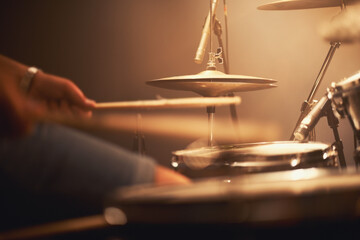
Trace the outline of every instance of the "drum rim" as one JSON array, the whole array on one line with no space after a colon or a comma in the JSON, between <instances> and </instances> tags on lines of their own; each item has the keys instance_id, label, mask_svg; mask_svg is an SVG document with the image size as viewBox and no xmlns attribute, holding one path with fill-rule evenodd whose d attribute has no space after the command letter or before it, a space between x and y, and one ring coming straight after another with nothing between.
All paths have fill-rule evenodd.
<instances>
[{"instance_id":1,"label":"drum rim","mask_svg":"<svg viewBox=\"0 0 360 240\"><path fill-rule=\"evenodd\" d=\"M179 150L175 151L172 152L173 155L178 156L182 155L185 156L185 155L180 153L187 152L202 151L206 149L212 150L211 149L217 150L221 150L233 149L237 147L241 147L245 148L245 147L249 148L254 147L265 145L270 145L270 144L274 145L287 144L302 144L306 145L315 144L323 145L324 147L320 149L315 149L311 151L306 152L306 153L315 151L320 150L325 150L331 147L331 145L321 142L316 142L310 141L310 142L290 141L276 141L272 142L267 142L247 143L234 144L222 145L208 147L204 147L192 149ZM290 153L286 155L290 155L293 153ZM221 149L221 147L225 148ZM285 154L280 154L283 155Z\"/></svg>"},{"instance_id":2,"label":"drum rim","mask_svg":"<svg viewBox=\"0 0 360 240\"><path fill-rule=\"evenodd\" d=\"M192 165L192 162L201 162L209 164L208 166L217 167L221 167L226 166L234 168L254 169L281 167L290 166L294 168L305 166L309 164L328 164L336 158L336 151L332 149L332 145L327 144L320 142L306 142L278 141L276 142L266 142L246 144L234 144L227 148L231 150L237 146L255 146L270 144L276 145L279 144L307 144L305 145L313 144L317 144L324 147L308 151L302 152L293 152L285 154L282 153L269 155L262 155L258 153L251 152L247 153L240 152L242 153L220 152L219 156L197 156L193 154L180 154L186 151L210 149L215 149L220 146L206 147L198 149L181 150L173 153L173 161L180 163Z\"/></svg>"}]
</instances>

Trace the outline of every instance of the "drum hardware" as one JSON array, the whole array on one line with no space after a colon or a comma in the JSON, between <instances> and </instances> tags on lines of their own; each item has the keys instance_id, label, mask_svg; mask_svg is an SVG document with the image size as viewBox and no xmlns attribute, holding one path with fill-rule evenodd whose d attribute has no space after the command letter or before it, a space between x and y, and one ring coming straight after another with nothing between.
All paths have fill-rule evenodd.
<instances>
[{"instance_id":1,"label":"drum hardware","mask_svg":"<svg viewBox=\"0 0 360 240\"><path fill-rule=\"evenodd\" d=\"M228 52L229 54L228 39L227 14L227 10L226 1L224 0L224 16L225 20L226 38L226 48L224 48L224 46L222 38L222 27L220 22L215 16L214 21L214 33L217 37L218 45L219 43L219 48L223 50L222 55L223 62L222 63L224 68L224 72L227 74L229 74L229 59Z\"/></svg>"},{"instance_id":2,"label":"drum hardware","mask_svg":"<svg viewBox=\"0 0 360 240\"><path fill-rule=\"evenodd\" d=\"M228 38L228 34L227 13L227 7L226 0L224 0L224 16L225 20L226 38L226 55L224 50L222 54L223 60L224 73L228 74L230 73L229 66L229 53ZM220 23L218 19L216 18L215 17L214 28L214 32L217 37L219 48L224 49L222 38L222 28ZM233 103L229 105L230 109L230 114L233 124L235 128L238 126L239 122L236 107ZM233 98L234 94L235 93L231 92L230 91L227 95Z\"/></svg>"},{"instance_id":3,"label":"drum hardware","mask_svg":"<svg viewBox=\"0 0 360 240\"><path fill-rule=\"evenodd\" d=\"M210 38L210 51L212 50L211 45L211 40L212 24L218 4L218 0L210 0L210 9L203 28L202 33L202 35L199 44L194 60L197 63L202 63L206 49L207 45L207 43Z\"/></svg>"},{"instance_id":4,"label":"drum hardware","mask_svg":"<svg viewBox=\"0 0 360 240\"><path fill-rule=\"evenodd\" d=\"M348 3L352 3L358 0L342 0L338 1L328 0L310 1L306 0L285 0L283 1L279 1L268 4L263 5L258 7L258 9L263 10L284 10L303 9L325 7L331 7L338 6L341 8L341 12L345 10ZM337 48L339 48L341 43L336 41L330 41L330 48L318 74L308 97L304 102L301 107L300 111L300 115L297 121L293 131L290 137L290 140L294 140L294 135L304 117L310 112L312 106L315 104L314 97L322 80L323 79ZM314 141L316 140L315 129L313 129L313 133L310 133L309 140Z\"/></svg>"},{"instance_id":5,"label":"drum hardware","mask_svg":"<svg viewBox=\"0 0 360 240\"><path fill-rule=\"evenodd\" d=\"M332 129L335 140L333 144L336 148L339 154L340 167L346 168L346 163L343 150L343 144L340 138L338 130L339 120L334 114L331 103L332 103L331 99L333 98L333 90L329 90L319 101L308 114L304 117L300 123L298 128L295 129L293 139L296 141L304 141L308 138L309 134L313 130L320 118L326 116L329 127Z\"/></svg>"},{"instance_id":6,"label":"drum hardware","mask_svg":"<svg viewBox=\"0 0 360 240\"><path fill-rule=\"evenodd\" d=\"M354 132L354 159L357 166L359 165L359 147L357 146L360 141L360 108L359 110L360 102L360 93L359 95L360 87L360 72L359 72L337 83L332 83L331 88L333 95L332 101L335 106L337 111L342 118L347 117Z\"/></svg>"},{"instance_id":7,"label":"drum hardware","mask_svg":"<svg viewBox=\"0 0 360 240\"><path fill-rule=\"evenodd\" d=\"M210 0L210 15L208 16L211 16L209 23L210 21L209 28L210 26L209 32L210 32L209 36L210 46L209 59L207 65L207 70L216 70L216 59L218 60L219 64L223 64L224 62L224 58L222 57L223 51L223 45L218 48L216 53L212 52L212 33L213 27L217 26L217 28L222 27L221 26L218 20L217 22L215 11L217 3L217 0L212 1ZM208 146L213 146L214 141L213 136L215 105L211 106L207 106L208 121ZM222 43L221 38L221 32L220 30L218 38ZM215 10L213 7L213 2L215 5ZM216 20L217 24L216 25L214 25Z\"/></svg>"},{"instance_id":8,"label":"drum hardware","mask_svg":"<svg viewBox=\"0 0 360 240\"><path fill-rule=\"evenodd\" d=\"M277 1L259 6L258 9L261 10L295 10L306 9L317 8L336 7L340 7L344 8L347 5L351 5L355 4L359 2L359 0L280 0L282 1Z\"/></svg>"},{"instance_id":9,"label":"drum hardware","mask_svg":"<svg viewBox=\"0 0 360 240\"><path fill-rule=\"evenodd\" d=\"M142 130L142 116L139 112L137 115L137 127L135 133L135 135L133 141L133 151L138 153L141 155L145 155L146 150L145 141L145 137Z\"/></svg>"},{"instance_id":10,"label":"drum hardware","mask_svg":"<svg viewBox=\"0 0 360 240\"><path fill-rule=\"evenodd\" d=\"M340 163L341 167L345 169L346 165L343 149L343 145L337 129L339 122L335 116L331 107L331 103L330 99L326 94L318 103L314 99L315 95L335 53L336 49L340 46L341 42L330 42L330 48L318 74L308 97L301 106L300 114L290 138L290 140L304 141L307 137L311 141L316 141L315 126L320 118L320 117L325 116L327 117L329 127L332 129L335 140L334 144L338 150ZM284 1L279 1L258 7L258 9L265 10L279 10L302 9L322 7L340 6L342 12L346 8L346 4L349 1L341 0L340 2L327 0L315 1L293 0L286 0Z\"/></svg>"},{"instance_id":11,"label":"drum hardware","mask_svg":"<svg viewBox=\"0 0 360 240\"><path fill-rule=\"evenodd\" d=\"M294 129L290 138L290 140L294 140L294 134L299 125L305 116L310 112L311 108L316 102L314 102L314 96L318 89L320 84L324 77L328 67L329 67L330 63L337 48L339 48L340 44L339 42L332 42L328 53L314 83L307 100L305 100L301 107L301 112ZM312 133L311 137L309 138L312 142L316 140L315 135L315 133Z\"/></svg>"},{"instance_id":12,"label":"drum hardware","mask_svg":"<svg viewBox=\"0 0 360 240\"><path fill-rule=\"evenodd\" d=\"M310 112L311 108L314 104L314 97L324 77L333 57L337 48L339 48L341 44L340 42L330 42L330 48L321 68L316 78L307 100L305 100L301 107L301 112L294 129L290 138L290 140L294 140L294 134L299 125L305 116ZM310 140L314 141L316 140L315 129L314 129L312 134L311 134L309 138ZM345 8L345 4L344 0L341 0L341 10L342 12Z\"/></svg>"}]
</instances>

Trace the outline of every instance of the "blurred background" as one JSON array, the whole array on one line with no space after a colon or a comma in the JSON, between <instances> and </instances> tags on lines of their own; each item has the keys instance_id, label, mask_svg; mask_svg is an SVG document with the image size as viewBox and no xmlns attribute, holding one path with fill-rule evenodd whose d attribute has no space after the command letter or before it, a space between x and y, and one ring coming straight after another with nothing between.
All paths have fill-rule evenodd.
<instances>
[{"instance_id":1,"label":"blurred background","mask_svg":"<svg viewBox=\"0 0 360 240\"><path fill-rule=\"evenodd\" d=\"M198 97L196 93L163 89L147 85L145 81L172 76L196 74L206 69L207 57L201 65L195 64L193 60L201 35L202 27L209 10L208 0L52 0L12 0L2 2L0 6L0 53L29 65L37 66L44 71L68 78L75 82L88 97L99 102L145 100L154 99L158 96L169 98ZM272 136L256 136L260 139L288 140L300 113L301 104L306 100L331 44L322 39L319 30L322 24L329 22L334 15L339 14L340 8L328 8L304 10L274 11L260 11L256 7L272 1L266 0L227 0L228 7L229 49L230 73L268 78L278 80L277 88L235 94L242 97L242 103L237 107L240 123L257 125L260 130L267 126L273 126L277 133ZM343 44L337 51L315 98L320 99L332 82L337 82L356 73L360 68L360 44ZM197 138L145 134L146 152L163 165L169 165L172 151L184 149ZM348 165L353 165L353 133L347 119L341 119L339 130L345 149L345 154ZM134 132L108 132L96 134L127 149L132 149ZM189 114L203 119L207 125L206 109L194 109L148 110L143 114L156 114L166 116ZM326 143L332 143L334 138L324 117L317 125L317 140ZM215 122L218 117L230 118L228 106L216 108ZM225 31L222 2L221 0L216 13ZM174 128L182 122L173 122ZM224 71L222 66L218 65L218 70Z\"/></svg>"}]
</instances>

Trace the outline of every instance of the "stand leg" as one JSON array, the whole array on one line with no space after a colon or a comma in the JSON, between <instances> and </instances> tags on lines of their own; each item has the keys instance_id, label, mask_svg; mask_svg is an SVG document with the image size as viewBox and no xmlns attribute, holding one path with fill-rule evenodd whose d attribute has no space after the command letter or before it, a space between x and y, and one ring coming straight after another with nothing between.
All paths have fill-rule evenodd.
<instances>
[{"instance_id":1,"label":"stand leg","mask_svg":"<svg viewBox=\"0 0 360 240\"><path fill-rule=\"evenodd\" d=\"M207 106L208 120L208 146L211 147L213 146L213 130L214 120L215 106L209 106L208 108Z\"/></svg>"},{"instance_id":2,"label":"stand leg","mask_svg":"<svg viewBox=\"0 0 360 240\"><path fill-rule=\"evenodd\" d=\"M339 135L338 130L339 121L334 114L330 104L329 104L325 112L325 114L326 114L329 127L333 130L334 138L335 138L335 142L334 144L338 152L340 164L341 168L345 169L346 167L346 163L343 149L343 145L342 140L341 140Z\"/></svg>"},{"instance_id":3,"label":"stand leg","mask_svg":"<svg viewBox=\"0 0 360 240\"><path fill-rule=\"evenodd\" d=\"M144 155L145 153L145 140L144 136L142 132L142 127L141 123L142 119L141 114L138 114L137 117L137 129L135 133L135 135L133 141L133 151L139 153L137 154Z\"/></svg>"}]
</instances>

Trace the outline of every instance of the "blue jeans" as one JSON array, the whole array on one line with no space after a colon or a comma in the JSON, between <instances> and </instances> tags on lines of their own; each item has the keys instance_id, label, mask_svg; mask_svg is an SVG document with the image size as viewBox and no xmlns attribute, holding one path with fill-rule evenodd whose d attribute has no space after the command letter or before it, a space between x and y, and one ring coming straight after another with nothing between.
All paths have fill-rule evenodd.
<instances>
[{"instance_id":1,"label":"blue jeans","mask_svg":"<svg viewBox=\"0 0 360 240\"><path fill-rule=\"evenodd\" d=\"M104 200L108 194L119 187L152 182L154 177L155 162L151 159L124 150L118 147L75 130L60 126L45 124L39 124L31 135L18 139L12 140L0 139L0 222L5 223L0 228L4 227L8 228L87 215L101 213Z\"/></svg>"}]
</instances>

